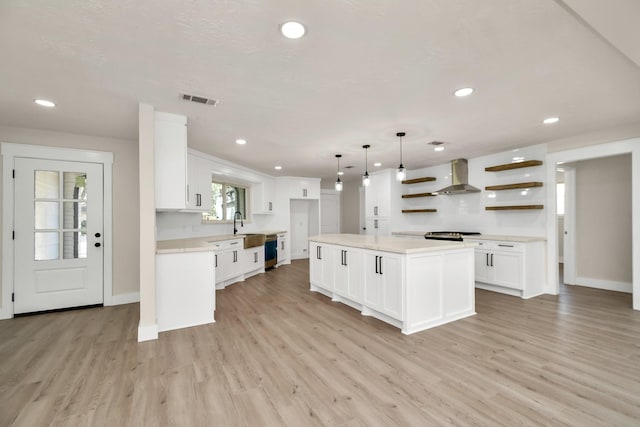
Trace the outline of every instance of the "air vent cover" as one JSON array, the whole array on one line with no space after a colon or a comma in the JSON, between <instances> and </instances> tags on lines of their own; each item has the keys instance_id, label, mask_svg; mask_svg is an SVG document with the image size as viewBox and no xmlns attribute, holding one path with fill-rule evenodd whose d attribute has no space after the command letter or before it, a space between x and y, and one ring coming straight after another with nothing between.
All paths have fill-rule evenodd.
<instances>
[{"instance_id":1,"label":"air vent cover","mask_svg":"<svg viewBox=\"0 0 640 427\"><path fill-rule=\"evenodd\" d=\"M215 106L220 102L217 100L207 98L199 96L186 94L180 94L180 99L206 105Z\"/></svg>"}]
</instances>

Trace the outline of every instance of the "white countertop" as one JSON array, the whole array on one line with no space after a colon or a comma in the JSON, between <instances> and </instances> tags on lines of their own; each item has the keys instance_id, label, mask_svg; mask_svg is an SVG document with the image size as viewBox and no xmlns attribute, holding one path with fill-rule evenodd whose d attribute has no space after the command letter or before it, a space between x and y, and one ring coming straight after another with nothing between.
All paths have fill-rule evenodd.
<instances>
[{"instance_id":1,"label":"white countertop","mask_svg":"<svg viewBox=\"0 0 640 427\"><path fill-rule=\"evenodd\" d=\"M411 254L424 252L452 250L466 248L472 248L478 245L476 243L429 240L409 239L398 237L374 236L355 234L323 234L315 236L309 238L310 241L352 247L403 254Z\"/></svg>"},{"instance_id":2,"label":"white countertop","mask_svg":"<svg viewBox=\"0 0 640 427\"><path fill-rule=\"evenodd\" d=\"M168 240L156 241L156 254L188 252L212 251L217 249L215 245L216 242L239 239L244 239L244 235L240 233L235 235L231 234L227 235L220 235ZM285 233L287 232L283 230L268 230L249 233L244 234L277 234Z\"/></svg>"},{"instance_id":3,"label":"white countertop","mask_svg":"<svg viewBox=\"0 0 640 427\"><path fill-rule=\"evenodd\" d=\"M464 239L481 240L503 241L524 243L531 242L542 241L546 241L546 238L542 237L525 236L503 235L491 235L483 234L479 235L468 236ZM423 237L426 232L406 231L394 231L392 235L402 236Z\"/></svg>"}]
</instances>

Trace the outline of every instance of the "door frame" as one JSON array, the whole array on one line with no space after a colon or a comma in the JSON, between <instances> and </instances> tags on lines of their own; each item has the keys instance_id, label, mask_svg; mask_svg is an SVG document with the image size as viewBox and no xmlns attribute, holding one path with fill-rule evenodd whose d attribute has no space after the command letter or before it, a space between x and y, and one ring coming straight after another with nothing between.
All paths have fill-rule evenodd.
<instances>
[{"instance_id":1,"label":"door frame","mask_svg":"<svg viewBox=\"0 0 640 427\"><path fill-rule=\"evenodd\" d=\"M14 228L14 191L13 172L16 157L40 159L83 162L88 163L98 163L103 165L104 229L104 240L103 301L104 305L113 305L112 287L113 275L112 266L113 262L112 241L113 234L112 219L112 175L113 153L106 152L67 148L10 143L1 142L0 147L0 152L2 156L2 274L1 282L2 286L2 304L0 308L0 320L14 317L14 310L11 296L14 291L14 245L12 235Z\"/></svg>"},{"instance_id":2,"label":"door frame","mask_svg":"<svg viewBox=\"0 0 640 427\"><path fill-rule=\"evenodd\" d=\"M547 173L546 186L548 187L547 196L547 203L545 207L547 214L547 278L546 293L553 294L559 294L559 271L557 247L557 223L555 219L556 211L556 167L559 161L566 163L625 154L632 154L632 250L633 285L632 286L633 310L640 310L640 213L640 173L640 137L625 140L550 153L546 155Z\"/></svg>"}]
</instances>

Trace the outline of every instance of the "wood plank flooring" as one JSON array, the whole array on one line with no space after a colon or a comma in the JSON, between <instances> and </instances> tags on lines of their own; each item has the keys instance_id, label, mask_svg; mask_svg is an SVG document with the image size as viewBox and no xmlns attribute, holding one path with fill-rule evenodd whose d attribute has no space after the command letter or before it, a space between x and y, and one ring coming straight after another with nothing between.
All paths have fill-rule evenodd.
<instances>
[{"instance_id":1,"label":"wood plank flooring","mask_svg":"<svg viewBox=\"0 0 640 427\"><path fill-rule=\"evenodd\" d=\"M257 276L217 293L216 324L162 333L159 340L137 344L138 304L39 315L0 321L0 426L89 425L130 426L363 426L500 425L640 426L640 313L631 310L631 295L576 287L564 287L560 296L545 296L526 300L477 289L476 294L478 315L409 336L402 335L399 330L308 290L308 262L296 261L291 265Z\"/></svg>"}]
</instances>

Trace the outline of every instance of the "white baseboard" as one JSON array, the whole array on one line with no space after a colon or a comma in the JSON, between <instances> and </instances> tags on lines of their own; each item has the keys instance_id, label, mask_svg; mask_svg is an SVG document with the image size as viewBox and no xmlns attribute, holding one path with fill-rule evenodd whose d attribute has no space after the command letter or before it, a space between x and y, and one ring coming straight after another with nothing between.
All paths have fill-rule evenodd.
<instances>
[{"instance_id":1,"label":"white baseboard","mask_svg":"<svg viewBox=\"0 0 640 427\"><path fill-rule=\"evenodd\" d=\"M629 293L632 293L633 288L632 283L624 282L613 281L601 279L588 278L582 277L576 277L575 283L574 285L589 287L606 290Z\"/></svg>"},{"instance_id":2,"label":"white baseboard","mask_svg":"<svg viewBox=\"0 0 640 427\"><path fill-rule=\"evenodd\" d=\"M107 306L121 305L124 304L136 303L140 301L140 296L139 292L133 292L131 293L121 294L110 296L109 300L105 300L104 305Z\"/></svg>"},{"instance_id":3,"label":"white baseboard","mask_svg":"<svg viewBox=\"0 0 640 427\"><path fill-rule=\"evenodd\" d=\"M0 308L0 320L13 318L13 308L11 300L7 302L3 301L3 305Z\"/></svg>"},{"instance_id":4,"label":"white baseboard","mask_svg":"<svg viewBox=\"0 0 640 427\"><path fill-rule=\"evenodd\" d=\"M138 342L140 342L158 339L158 327L157 323L155 324L145 326L139 325L138 330Z\"/></svg>"}]
</instances>

